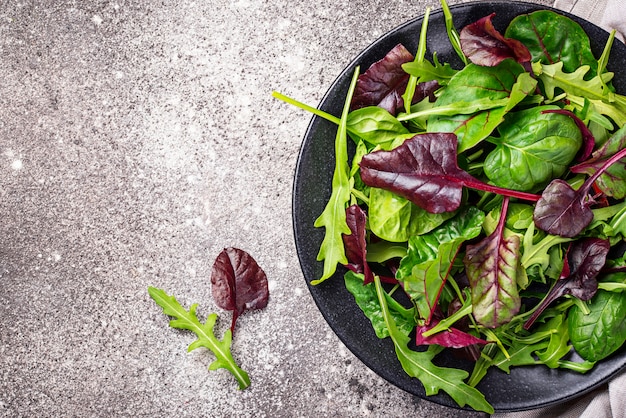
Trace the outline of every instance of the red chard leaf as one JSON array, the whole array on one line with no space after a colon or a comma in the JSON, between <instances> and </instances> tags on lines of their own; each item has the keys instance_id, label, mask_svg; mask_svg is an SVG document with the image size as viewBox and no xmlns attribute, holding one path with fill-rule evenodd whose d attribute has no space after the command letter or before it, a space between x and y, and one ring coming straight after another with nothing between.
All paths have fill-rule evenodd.
<instances>
[{"instance_id":1,"label":"red chard leaf","mask_svg":"<svg viewBox=\"0 0 626 418\"><path fill-rule=\"evenodd\" d=\"M489 344L490 342L477 337L452 327L448 329L427 337L423 336L423 333L431 329L440 322L438 320L433 318L429 325L417 326L416 331L416 345L431 345L436 344L444 347L455 348L461 348L471 346L476 344L483 345Z\"/></svg>"},{"instance_id":2,"label":"red chard leaf","mask_svg":"<svg viewBox=\"0 0 626 418\"><path fill-rule=\"evenodd\" d=\"M496 13L491 14L463 28L460 33L460 40L461 48L466 57L474 64L482 66L495 66L507 58L512 58L521 63L526 63L531 61L531 55L527 47L519 41L514 39L504 37L494 26L491 20Z\"/></svg>"},{"instance_id":3,"label":"red chard leaf","mask_svg":"<svg viewBox=\"0 0 626 418\"><path fill-rule=\"evenodd\" d=\"M344 247L346 251L346 256L348 260L347 268L356 273L364 273L364 286L374 281L374 278L366 258L367 253L366 246L366 213L357 205L351 205L346 210L346 222L351 231L351 235L343 235Z\"/></svg>"},{"instance_id":4,"label":"red chard leaf","mask_svg":"<svg viewBox=\"0 0 626 418\"><path fill-rule=\"evenodd\" d=\"M360 175L366 185L391 191L407 199L431 213L440 213L454 211L460 206L463 186L537 202L539 196L533 194L500 188L482 182L459 168L457 162L457 150L458 140L454 133L425 133L416 135L391 151L376 151L364 156L360 163Z\"/></svg>"},{"instance_id":5,"label":"red chard leaf","mask_svg":"<svg viewBox=\"0 0 626 418\"><path fill-rule=\"evenodd\" d=\"M545 309L554 301L560 297L566 295L572 295L584 301L590 300L595 294L598 288L597 276L605 265L607 255L610 249L610 241L597 238L586 238L581 240L574 242L568 247L563 269L559 278L525 323L524 328L528 330Z\"/></svg>"},{"instance_id":6,"label":"red chard leaf","mask_svg":"<svg viewBox=\"0 0 626 418\"><path fill-rule=\"evenodd\" d=\"M230 247L224 249L218 256L213 265L211 277L213 299L220 308L233 311L231 330L233 334L237 318L246 310L263 309L268 303L269 294L267 278L265 273L248 253L240 249Z\"/></svg>"},{"instance_id":7,"label":"red chard leaf","mask_svg":"<svg viewBox=\"0 0 626 418\"><path fill-rule=\"evenodd\" d=\"M624 126L609 138L602 147L595 151L590 159L570 168L573 173L584 173L590 175L595 174L604 164L605 160L620 150L626 148L626 126ZM626 156L607 169L605 173L600 176L594 184L594 186L608 196L620 199L626 197Z\"/></svg>"},{"instance_id":8,"label":"red chard leaf","mask_svg":"<svg viewBox=\"0 0 626 418\"><path fill-rule=\"evenodd\" d=\"M569 238L573 238L589 225L593 219L593 213L589 207L595 202L589 195L589 191L596 180L603 173L613 164L626 157L626 147L602 162L602 167L597 169L593 175L587 179L579 189L575 190L565 181L558 179L553 180L544 190L534 209L533 219L537 227L551 234Z\"/></svg>"},{"instance_id":9,"label":"red chard leaf","mask_svg":"<svg viewBox=\"0 0 626 418\"><path fill-rule=\"evenodd\" d=\"M404 108L403 95L408 84L409 76L402 67L402 65L413 61L414 57L402 44L398 44L382 59L371 65L366 72L359 76L351 104L351 110L372 106L377 106L386 110L394 116L399 110ZM413 104L427 97L434 101L434 93L439 87L439 83L435 80L417 84L413 99Z\"/></svg>"},{"instance_id":10,"label":"red chard leaf","mask_svg":"<svg viewBox=\"0 0 626 418\"><path fill-rule=\"evenodd\" d=\"M503 233L509 199L505 196L498 225L493 233L475 245L467 245L466 255L463 261L470 284L473 309L473 315L477 322L487 327L495 328L510 321L519 312L521 301L517 286L517 273L518 269L520 240L516 234L505 238Z\"/></svg>"}]
</instances>

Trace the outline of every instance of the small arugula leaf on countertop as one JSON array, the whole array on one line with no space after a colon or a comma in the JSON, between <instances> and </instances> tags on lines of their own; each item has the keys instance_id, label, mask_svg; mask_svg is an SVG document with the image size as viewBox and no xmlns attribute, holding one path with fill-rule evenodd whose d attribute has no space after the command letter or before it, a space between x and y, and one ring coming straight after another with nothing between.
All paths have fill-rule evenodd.
<instances>
[{"instance_id":1,"label":"small arugula leaf on countertop","mask_svg":"<svg viewBox=\"0 0 626 418\"><path fill-rule=\"evenodd\" d=\"M606 258L610 248L610 241L597 238L586 238L571 243L565 256L564 265L561 275L543 299L534 309L532 314L524 324L524 328L528 330L547 307L558 298L565 295L572 295L584 301L590 300L595 294L598 288L597 276L606 263Z\"/></svg>"},{"instance_id":2,"label":"small arugula leaf on countertop","mask_svg":"<svg viewBox=\"0 0 626 418\"><path fill-rule=\"evenodd\" d=\"M164 290L149 286L148 290L150 297L163 309L163 313L174 318L169 324L172 328L189 330L195 333L197 338L194 342L189 345L188 352L200 347L204 347L213 352L217 359L209 366L209 370L215 370L223 368L229 371L238 381L240 390L247 388L250 384L250 380L248 374L238 366L233 358L231 351L232 334L230 330L226 331L221 342L214 334L214 326L218 317L217 313L211 313L204 324L199 321L196 315L197 304L193 304L188 311L182 307L173 295L168 295Z\"/></svg>"},{"instance_id":3,"label":"small arugula leaf on countertop","mask_svg":"<svg viewBox=\"0 0 626 418\"><path fill-rule=\"evenodd\" d=\"M238 248L228 247L220 253L213 264L211 278L213 299L220 308L233 311L231 328L231 332L234 334L235 325L238 317L247 309L262 309L267 305L269 296L268 284L266 274L252 257L246 252Z\"/></svg>"},{"instance_id":4,"label":"small arugula leaf on countertop","mask_svg":"<svg viewBox=\"0 0 626 418\"><path fill-rule=\"evenodd\" d=\"M508 58L512 58L521 63L528 63L531 59L531 55L527 47L522 43L516 39L506 38L494 27L492 20L496 13L492 13L463 28L460 33L460 42L464 55L469 58L472 63L483 66L494 66Z\"/></svg>"},{"instance_id":5,"label":"small arugula leaf on countertop","mask_svg":"<svg viewBox=\"0 0 626 418\"><path fill-rule=\"evenodd\" d=\"M518 235L512 234L505 238L504 227L509 202L509 198L505 197L503 203L498 226L494 232L476 244L467 246L465 258L463 260L472 291L473 315L477 322L489 328L495 328L510 321L519 312L521 301L517 286L517 275L518 271L520 239Z\"/></svg>"}]
</instances>

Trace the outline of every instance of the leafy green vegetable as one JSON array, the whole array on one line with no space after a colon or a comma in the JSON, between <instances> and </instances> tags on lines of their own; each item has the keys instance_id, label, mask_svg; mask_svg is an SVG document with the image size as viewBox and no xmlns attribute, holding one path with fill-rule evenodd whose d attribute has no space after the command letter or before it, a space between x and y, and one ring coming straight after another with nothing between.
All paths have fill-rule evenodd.
<instances>
[{"instance_id":1,"label":"leafy green vegetable","mask_svg":"<svg viewBox=\"0 0 626 418\"><path fill-rule=\"evenodd\" d=\"M589 38L580 25L572 20L562 15L545 10L541 10L528 14L520 15L511 21L505 33L505 37L520 40L531 52L533 62L539 61L545 64L552 64L556 62L563 62L565 72L572 72L584 65L591 66L591 76L595 76L597 69L597 62L591 50Z\"/></svg>"},{"instance_id":2,"label":"leafy green vegetable","mask_svg":"<svg viewBox=\"0 0 626 418\"><path fill-rule=\"evenodd\" d=\"M312 284L318 284L331 277L336 270L337 264L347 264L343 242L342 235L351 233L347 223L345 211L350 197L351 186L350 182L347 149L347 121L352 95L354 91L360 68L357 67L350 85L335 140L335 167L333 175L331 196L324 210L314 223L314 227L324 227L326 232L317 257L318 261L324 260L323 275Z\"/></svg>"},{"instance_id":3,"label":"leafy green vegetable","mask_svg":"<svg viewBox=\"0 0 626 418\"><path fill-rule=\"evenodd\" d=\"M496 148L486 156L484 166L485 175L496 185L507 188L526 191L533 191L546 184L553 179L563 175L581 147L581 132L573 121L566 116L555 113L543 113L548 109L559 109L555 106L538 106L508 115L505 120L498 128L499 136L489 138L490 142L495 144Z\"/></svg>"},{"instance_id":4,"label":"leafy green vegetable","mask_svg":"<svg viewBox=\"0 0 626 418\"><path fill-rule=\"evenodd\" d=\"M468 405L476 410L491 413L495 412L493 407L485 400L484 395L474 388L468 385L464 381L468 376L467 372L458 369L438 367L431 362L439 350L435 346L431 346L427 351L419 352L411 350L408 346L410 338L399 330L389 310L386 297L379 278L376 276L374 281L383 319L388 329L390 337L393 342L397 356L404 370L412 377L418 378L423 385L427 396L436 394L441 390L445 391L461 406Z\"/></svg>"},{"instance_id":5,"label":"leafy green vegetable","mask_svg":"<svg viewBox=\"0 0 626 418\"><path fill-rule=\"evenodd\" d=\"M623 345L626 340L626 292L611 292L599 290L588 306L590 313L586 314L576 306L572 307L568 317L568 322L570 338L575 349L583 358L589 361L598 361L607 357Z\"/></svg>"},{"instance_id":6,"label":"leafy green vegetable","mask_svg":"<svg viewBox=\"0 0 626 418\"><path fill-rule=\"evenodd\" d=\"M174 318L169 324L172 328L189 330L196 334L197 339L189 345L188 352L200 347L208 348L216 356L216 360L210 364L209 370L215 370L223 368L229 371L236 379L239 385L240 390L247 388L250 384L250 380L248 374L238 366L232 356L231 350L232 334L230 329L225 332L222 341L218 340L214 334L213 328L218 317L216 313L211 313L204 324L199 321L196 315L197 304L193 304L188 311L181 306L174 296L168 295L164 290L149 286L148 291L150 296L163 310L165 314Z\"/></svg>"}]
</instances>

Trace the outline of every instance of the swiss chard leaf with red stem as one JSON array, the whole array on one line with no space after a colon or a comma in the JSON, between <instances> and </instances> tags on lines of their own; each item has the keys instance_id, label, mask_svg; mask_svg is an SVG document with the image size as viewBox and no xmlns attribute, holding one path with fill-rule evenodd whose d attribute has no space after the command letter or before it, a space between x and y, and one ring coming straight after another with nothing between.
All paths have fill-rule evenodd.
<instances>
[{"instance_id":1,"label":"swiss chard leaf with red stem","mask_svg":"<svg viewBox=\"0 0 626 418\"><path fill-rule=\"evenodd\" d=\"M461 203L463 186L531 201L538 201L538 195L498 187L482 182L458 167L457 160L457 136L452 133L425 133L418 134L391 151L376 151L364 156L360 164L360 175L366 185L391 191L407 199L431 213L442 213L457 210Z\"/></svg>"}]
</instances>

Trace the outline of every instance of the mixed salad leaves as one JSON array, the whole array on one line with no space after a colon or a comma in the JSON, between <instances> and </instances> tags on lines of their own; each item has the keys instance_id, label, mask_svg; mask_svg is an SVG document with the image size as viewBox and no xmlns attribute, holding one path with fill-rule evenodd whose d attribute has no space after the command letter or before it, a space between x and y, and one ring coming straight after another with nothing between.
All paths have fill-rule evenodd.
<instances>
[{"instance_id":1,"label":"mixed salad leaves","mask_svg":"<svg viewBox=\"0 0 626 418\"><path fill-rule=\"evenodd\" d=\"M615 33L612 33L600 58L594 57L587 34L575 21L552 11L543 10L515 17L502 34L492 23L493 13L457 31L449 7L441 0L450 42L464 65L460 69L426 56L429 10L425 15L415 56L400 44L362 73L356 68L339 118L275 92L274 96L338 124L331 198L314 226L326 229L317 259L324 262L323 275L311 283L319 284L336 274L338 264L346 267L345 283L380 338L391 338L404 371L420 380L429 396L443 390L460 405L491 413L493 408L475 387L492 367L508 373L512 367L541 364L583 373L620 348L626 340L626 200L626 97L615 91L607 64ZM432 359L445 348L474 360L473 372L436 366ZM355 153L349 158L348 139L354 141Z\"/></svg>"}]
</instances>

